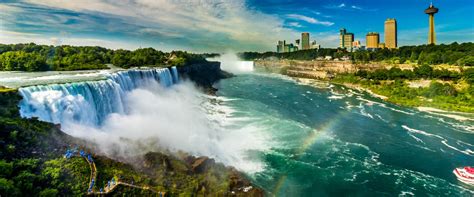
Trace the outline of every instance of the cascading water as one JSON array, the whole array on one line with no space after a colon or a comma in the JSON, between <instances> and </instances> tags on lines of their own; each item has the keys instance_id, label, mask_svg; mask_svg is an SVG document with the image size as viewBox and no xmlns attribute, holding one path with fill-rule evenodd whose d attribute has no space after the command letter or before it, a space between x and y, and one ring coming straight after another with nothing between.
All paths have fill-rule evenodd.
<instances>
[{"instance_id":1,"label":"cascading water","mask_svg":"<svg viewBox=\"0 0 474 197\"><path fill-rule=\"evenodd\" d=\"M176 83L179 81L179 77L177 68L176 67L172 67L171 70L172 70L173 82Z\"/></svg>"},{"instance_id":2,"label":"cascading water","mask_svg":"<svg viewBox=\"0 0 474 197\"><path fill-rule=\"evenodd\" d=\"M73 83L45 85L40 85L20 88L19 91L23 98L20 104L20 112L21 116L26 118L37 117L41 120L58 124L63 123L67 120L71 120L82 125L94 126L98 126L102 124L107 115L114 113L122 114L127 113L127 109L124 105L124 101L125 93L135 89L139 87L143 87L158 82L164 87L168 87L178 82L178 74L176 66L170 69L164 68L143 70L138 69L123 71L106 75L106 80L92 81Z\"/></svg>"},{"instance_id":3,"label":"cascading water","mask_svg":"<svg viewBox=\"0 0 474 197\"><path fill-rule=\"evenodd\" d=\"M43 121L61 124L61 129L69 135L86 140L96 147L96 153L105 155L112 158L131 158L152 151L160 151L164 149L172 151L182 151L199 156L208 156L214 158L218 161L245 171L255 171L263 168L258 161L247 161L247 151L263 148L263 136L257 133L259 129L249 123L244 123L240 120L235 120L227 114L226 110L196 89L194 85L187 81L179 81L178 70L174 67L167 69L152 69L142 70L138 69L106 74L102 80L60 84L31 86L18 89L23 98L20 104L20 116L27 118L36 117Z\"/></svg>"}]
</instances>

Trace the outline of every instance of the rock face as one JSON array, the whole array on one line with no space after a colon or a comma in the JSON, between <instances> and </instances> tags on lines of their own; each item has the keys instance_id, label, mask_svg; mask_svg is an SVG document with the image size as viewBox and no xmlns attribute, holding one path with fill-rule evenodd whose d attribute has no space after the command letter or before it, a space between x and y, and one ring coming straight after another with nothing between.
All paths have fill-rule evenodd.
<instances>
[{"instance_id":1,"label":"rock face","mask_svg":"<svg viewBox=\"0 0 474 197\"><path fill-rule=\"evenodd\" d=\"M390 69L393 65L378 63L356 64L349 61L309 61L287 60L257 60L254 65L258 68L268 71L272 72L276 72L290 76L295 77L309 78L318 79L331 79L336 75L340 73L354 73L360 70L374 70L383 68ZM402 69L412 69L412 66L408 65L396 65Z\"/></svg>"},{"instance_id":2,"label":"rock face","mask_svg":"<svg viewBox=\"0 0 474 197\"><path fill-rule=\"evenodd\" d=\"M166 170L167 171L172 171L173 169L170 160L168 156L164 154L155 152L150 152L144 155L145 162L144 160L144 167L149 168L158 168L160 167Z\"/></svg>"},{"instance_id":3,"label":"rock face","mask_svg":"<svg viewBox=\"0 0 474 197\"><path fill-rule=\"evenodd\" d=\"M229 175L230 182L229 189L233 195L240 196L247 196L258 197L265 196L265 194L263 190L254 186L238 172L234 170L232 170L230 177Z\"/></svg>"},{"instance_id":4,"label":"rock face","mask_svg":"<svg viewBox=\"0 0 474 197\"><path fill-rule=\"evenodd\" d=\"M195 159L193 163L191 164L191 168L194 173L202 173L206 171L208 171L206 170L214 165L215 165L215 161L212 159L207 158L209 157L200 157L196 159Z\"/></svg>"},{"instance_id":5,"label":"rock face","mask_svg":"<svg viewBox=\"0 0 474 197\"><path fill-rule=\"evenodd\" d=\"M219 178L219 181L225 181L228 186L223 194L226 196L254 196L256 197L265 196L265 192L261 189L250 182L243 174L239 172L235 169L231 167L227 167L220 163L216 163L215 160L204 156L199 157L189 156L185 156L184 161L188 164L191 174L197 175L214 176ZM207 182L203 182L200 186L199 190L202 190L202 188L209 188L213 187L212 183Z\"/></svg>"},{"instance_id":6,"label":"rock face","mask_svg":"<svg viewBox=\"0 0 474 197\"><path fill-rule=\"evenodd\" d=\"M178 67L178 71L181 77L189 79L196 83L198 86L206 88L212 88L213 84L221 79L226 78L232 75L221 70L220 66L220 62L207 62L205 63L201 63L182 66Z\"/></svg>"},{"instance_id":7,"label":"rock face","mask_svg":"<svg viewBox=\"0 0 474 197\"><path fill-rule=\"evenodd\" d=\"M295 77L311 78L322 79L328 79L333 78L335 74L340 73L352 73L357 71L360 69L359 66L355 65L350 62L344 61L306 61L281 60L277 61L256 61L254 66L261 67L267 70L274 71L280 69L281 71L280 73Z\"/></svg>"}]
</instances>

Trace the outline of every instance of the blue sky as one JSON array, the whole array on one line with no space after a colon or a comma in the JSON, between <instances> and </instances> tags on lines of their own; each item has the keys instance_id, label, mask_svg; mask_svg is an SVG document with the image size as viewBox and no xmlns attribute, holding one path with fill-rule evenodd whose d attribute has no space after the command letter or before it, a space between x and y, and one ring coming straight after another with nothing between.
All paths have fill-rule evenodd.
<instances>
[{"instance_id":1,"label":"blue sky","mask_svg":"<svg viewBox=\"0 0 474 197\"><path fill-rule=\"evenodd\" d=\"M399 45L414 45L427 43L428 16L422 11L429 6L430 0L257 0L86 0L24 0L18 1L0 0L0 43L15 43L34 42L42 44L98 45L114 49L118 48L135 49L141 47L152 47L167 51L179 49L197 52L258 51L276 50L275 44L279 40L293 41L299 37L301 32L311 32L311 40L315 40L324 47L338 47L338 30L343 27L355 34L355 39L361 41L365 46L365 34L372 31L379 32L383 39L383 25L386 18L396 18L398 22ZM435 18L438 43L465 42L474 42L474 0L434 0L433 4L441 9Z\"/></svg>"}]
</instances>

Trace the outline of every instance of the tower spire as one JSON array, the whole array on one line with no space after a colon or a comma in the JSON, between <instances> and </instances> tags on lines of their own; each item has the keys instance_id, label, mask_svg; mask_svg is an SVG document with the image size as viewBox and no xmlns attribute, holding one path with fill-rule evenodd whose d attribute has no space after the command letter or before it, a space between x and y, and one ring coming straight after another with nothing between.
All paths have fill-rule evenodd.
<instances>
[{"instance_id":1,"label":"tower spire","mask_svg":"<svg viewBox=\"0 0 474 197\"><path fill-rule=\"evenodd\" d=\"M428 44L435 44L436 40L435 33L434 16L437 12L438 14L438 8L434 7L431 0L431 2L430 7L425 10L425 13L429 15L429 25L428 40Z\"/></svg>"}]
</instances>

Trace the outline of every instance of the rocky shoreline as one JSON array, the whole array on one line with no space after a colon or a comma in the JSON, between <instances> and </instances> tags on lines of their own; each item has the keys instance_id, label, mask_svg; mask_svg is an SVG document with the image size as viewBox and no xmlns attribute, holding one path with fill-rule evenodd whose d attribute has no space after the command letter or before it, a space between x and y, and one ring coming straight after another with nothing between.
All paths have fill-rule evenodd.
<instances>
[{"instance_id":1,"label":"rocky shoreline","mask_svg":"<svg viewBox=\"0 0 474 197\"><path fill-rule=\"evenodd\" d=\"M256 60L254 64L257 70L268 72L277 73L300 79L310 79L326 81L332 83L342 85L347 87L364 91L378 98L399 105L411 107L428 107L440 109L450 112L467 112L472 115L471 110L465 108L461 109L447 102L438 102L433 105L431 99L418 96L416 99L404 99L400 100L397 96L391 94L380 90L387 84L394 82L389 80L385 84L371 85L370 86L354 82L354 74L360 70L371 72L381 69L389 69L395 67L404 70L412 70L417 66L414 64L386 64L379 62L360 64L353 63L349 61L307 61L285 60ZM439 83L450 83L439 80L432 79L430 80L406 80L407 87L414 90L420 88L429 89L432 82L435 81ZM456 72L460 72L463 68L458 66L442 65L437 65L432 68L450 70ZM457 100L453 96L451 99ZM382 96L381 92L385 92Z\"/></svg>"}]
</instances>

